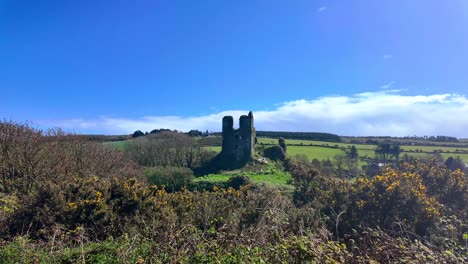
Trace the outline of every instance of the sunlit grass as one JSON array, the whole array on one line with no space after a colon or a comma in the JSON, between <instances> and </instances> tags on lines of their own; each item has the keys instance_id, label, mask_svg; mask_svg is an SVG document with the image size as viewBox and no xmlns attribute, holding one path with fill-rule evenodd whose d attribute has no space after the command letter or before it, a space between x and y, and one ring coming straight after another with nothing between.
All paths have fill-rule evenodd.
<instances>
[{"instance_id":1,"label":"sunlit grass","mask_svg":"<svg viewBox=\"0 0 468 264\"><path fill-rule=\"evenodd\" d=\"M113 147L119 150L124 151L128 148L130 140L124 140L120 141L104 142L103 144L107 146Z\"/></svg>"}]
</instances>

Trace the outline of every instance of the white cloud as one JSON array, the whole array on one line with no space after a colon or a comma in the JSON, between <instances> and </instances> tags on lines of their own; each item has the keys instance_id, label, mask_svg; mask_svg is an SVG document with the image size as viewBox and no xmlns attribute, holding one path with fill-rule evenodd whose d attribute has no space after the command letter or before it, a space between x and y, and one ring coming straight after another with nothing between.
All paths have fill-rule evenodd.
<instances>
[{"instance_id":1,"label":"white cloud","mask_svg":"<svg viewBox=\"0 0 468 264\"><path fill-rule=\"evenodd\" d=\"M444 135L462 137L468 137L468 98L462 95L448 94L418 95L414 96L398 94L397 90L385 90L387 91L361 93L350 96L327 96L309 100L302 99L283 103L274 110L268 111L254 111L256 130L283 131L304 131L327 132L343 135L363 136L367 135L378 136L388 135L393 136L420 135ZM188 131L192 129L221 131L221 118L226 115L232 115L237 122L240 115L248 113L249 109L225 111L203 116L152 116L137 118L115 118L103 117L93 120L75 119L71 120L43 121L34 122L42 127L61 127L68 130L84 133L129 134L136 130L149 131L156 128L167 128Z\"/></svg>"},{"instance_id":2,"label":"white cloud","mask_svg":"<svg viewBox=\"0 0 468 264\"><path fill-rule=\"evenodd\" d=\"M323 6L317 9L318 12L323 12L327 10L328 8L325 6Z\"/></svg>"},{"instance_id":3,"label":"white cloud","mask_svg":"<svg viewBox=\"0 0 468 264\"><path fill-rule=\"evenodd\" d=\"M380 88L386 90L390 88L395 84L395 81L392 81L386 84L381 86Z\"/></svg>"}]
</instances>

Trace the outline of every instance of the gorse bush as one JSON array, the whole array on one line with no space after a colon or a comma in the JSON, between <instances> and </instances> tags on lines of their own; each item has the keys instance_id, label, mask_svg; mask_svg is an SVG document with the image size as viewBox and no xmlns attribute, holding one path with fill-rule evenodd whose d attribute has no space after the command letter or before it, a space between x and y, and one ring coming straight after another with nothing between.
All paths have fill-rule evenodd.
<instances>
[{"instance_id":1,"label":"gorse bush","mask_svg":"<svg viewBox=\"0 0 468 264\"><path fill-rule=\"evenodd\" d=\"M431 222L436 218L440 216L440 204L435 198L431 197L427 194L427 188L419 174L406 171L401 172L391 169L387 169L383 175L379 175L371 179L365 178L359 178L352 192L351 199L353 202L350 207L349 214L354 218L359 220L368 225L381 226L389 228L398 228L393 226L401 224L420 235L424 235L426 230Z\"/></svg>"},{"instance_id":2,"label":"gorse bush","mask_svg":"<svg viewBox=\"0 0 468 264\"><path fill-rule=\"evenodd\" d=\"M468 194L466 175L461 170L451 171L443 166L439 166L434 163L427 164L416 162L412 164L406 163L401 164L400 169L390 168L385 169L383 173L374 177L362 177L353 182L322 176L309 164L288 159L287 166L293 177L295 188L293 197L297 206L303 210L309 208L316 208L323 214L322 218L328 227L337 237L348 241L352 237L356 237L355 232L361 233L370 228L385 230L394 236L424 240L430 245L461 253L467 247L462 235L468 232L467 214Z\"/></svg>"}]
</instances>

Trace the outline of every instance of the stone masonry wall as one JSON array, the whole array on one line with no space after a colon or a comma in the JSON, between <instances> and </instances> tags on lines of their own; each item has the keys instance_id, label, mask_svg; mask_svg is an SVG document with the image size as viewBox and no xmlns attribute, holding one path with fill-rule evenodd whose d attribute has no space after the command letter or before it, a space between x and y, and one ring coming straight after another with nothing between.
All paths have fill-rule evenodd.
<instances>
[{"instance_id":1,"label":"stone masonry wall","mask_svg":"<svg viewBox=\"0 0 468 264\"><path fill-rule=\"evenodd\" d=\"M223 118L222 137L222 150L221 155L225 158L230 159L234 159L235 162L244 164L248 162L251 158L254 153L255 141L255 135L254 120L252 112L247 115L242 115L239 120L239 129L233 129L233 116L226 116Z\"/></svg>"}]
</instances>

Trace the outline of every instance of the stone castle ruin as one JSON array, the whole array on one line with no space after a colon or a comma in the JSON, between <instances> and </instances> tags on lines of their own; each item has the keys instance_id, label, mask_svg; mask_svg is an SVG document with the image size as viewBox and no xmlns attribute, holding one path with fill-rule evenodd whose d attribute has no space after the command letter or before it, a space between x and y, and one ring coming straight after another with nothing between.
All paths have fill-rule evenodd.
<instances>
[{"instance_id":1,"label":"stone castle ruin","mask_svg":"<svg viewBox=\"0 0 468 264\"><path fill-rule=\"evenodd\" d=\"M253 113L250 111L248 115L242 115L239 120L239 129L234 129L233 116L225 116L222 121L222 148L221 157L232 165L228 167L236 167L245 165L252 157L254 153L254 151L256 136L254 125L254 120Z\"/></svg>"}]
</instances>

